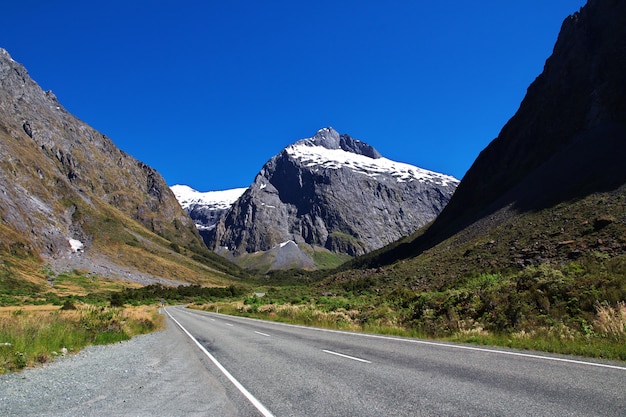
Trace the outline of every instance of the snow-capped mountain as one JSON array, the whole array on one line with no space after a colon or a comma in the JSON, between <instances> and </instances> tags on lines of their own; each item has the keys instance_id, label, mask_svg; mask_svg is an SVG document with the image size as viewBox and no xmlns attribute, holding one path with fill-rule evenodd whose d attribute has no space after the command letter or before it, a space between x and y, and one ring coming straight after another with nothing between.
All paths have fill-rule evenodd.
<instances>
[{"instance_id":1,"label":"snow-capped mountain","mask_svg":"<svg viewBox=\"0 0 626 417\"><path fill-rule=\"evenodd\" d=\"M420 181L445 186L458 183L456 178L417 167L413 165L393 161L381 156L375 158L339 148L328 148L318 144L312 139L305 139L287 147L284 151L295 160L299 161L305 168L336 169L346 168L358 173L374 178L386 175L390 176L400 182ZM324 128L317 133L330 133L329 128Z\"/></svg>"},{"instance_id":2,"label":"snow-capped mountain","mask_svg":"<svg viewBox=\"0 0 626 417\"><path fill-rule=\"evenodd\" d=\"M220 253L229 252L234 258L250 258L250 254L262 252L275 252L281 268L305 266L301 259L308 258L311 264L317 250L352 256L359 255L381 247L413 232L434 218L444 207L459 183L455 178L384 158L372 147L347 135L341 135L332 128L324 128L311 138L303 139L287 147L265 164L251 185L212 229L203 235L208 247ZM291 241L300 248L300 254L294 255L293 245L284 243ZM289 260L279 253L285 248L289 248ZM269 260L264 255L263 262L267 265Z\"/></svg>"},{"instance_id":3,"label":"snow-capped mountain","mask_svg":"<svg viewBox=\"0 0 626 417\"><path fill-rule=\"evenodd\" d=\"M227 190L203 192L198 191L186 185L174 185L170 187L182 207L192 218L200 231L209 230L213 228L217 222L240 196L245 192L247 188L238 188Z\"/></svg>"}]
</instances>

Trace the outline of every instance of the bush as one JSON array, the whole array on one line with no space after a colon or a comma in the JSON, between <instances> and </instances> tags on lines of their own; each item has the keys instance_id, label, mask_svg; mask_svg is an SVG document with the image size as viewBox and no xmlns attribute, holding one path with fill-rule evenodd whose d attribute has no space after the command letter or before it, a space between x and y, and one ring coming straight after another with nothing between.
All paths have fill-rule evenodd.
<instances>
[{"instance_id":1,"label":"bush","mask_svg":"<svg viewBox=\"0 0 626 417\"><path fill-rule=\"evenodd\" d=\"M61 310L76 310L76 307L72 301L68 300L66 300L61 308Z\"/></svg>"}]
</instances>

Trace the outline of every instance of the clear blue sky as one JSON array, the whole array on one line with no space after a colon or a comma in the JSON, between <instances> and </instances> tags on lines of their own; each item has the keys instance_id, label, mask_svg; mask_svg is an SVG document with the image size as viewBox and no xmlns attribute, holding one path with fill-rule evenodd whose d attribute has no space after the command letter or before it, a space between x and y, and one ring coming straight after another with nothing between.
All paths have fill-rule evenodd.
<instances>
[{"instance_id":1,"label":"clear blue sky","mask_svg":"<svg viewBox=\"0 0 626 417\"><path fill-rule=\"evenodd\" d=\"M584 5L585 0L427 0L327 0L309 1L287 0L159 0L147 1L19 0L3 4L0 43L45 90L52 89L66 109L111 138L119 148L157 169L170 185L183 183L202 191L248 186L266 161L290 143L313 135L319 128L330 126L376 147L385 157L462 178L476 157L517 110L529 84L539 75L554 45L563 20Z\"/></svg>"}]
</instances>

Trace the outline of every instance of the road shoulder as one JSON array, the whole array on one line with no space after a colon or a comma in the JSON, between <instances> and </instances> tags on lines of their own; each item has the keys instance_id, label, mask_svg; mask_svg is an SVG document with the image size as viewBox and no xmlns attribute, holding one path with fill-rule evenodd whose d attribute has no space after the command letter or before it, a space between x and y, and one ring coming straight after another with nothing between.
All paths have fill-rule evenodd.
<instances>
[{"instance_id":1,"label":"road shoulder","mask_svg":"<svg viewBox=\"0 0 626 417\"><path fill-rule=\"evenodd\" d=\"M208 364L188 338L183 336L175 324L168 320L166 330L136 337L131 340L113 345L89 347L75 355L71 355L39 368L29 369L17 374L0 376L0 409L3 415L14 416L22 415L41 416L150 415L213 415L228 416L237 414L221 384L207 369Z\"/></svg>"}]
</instances>

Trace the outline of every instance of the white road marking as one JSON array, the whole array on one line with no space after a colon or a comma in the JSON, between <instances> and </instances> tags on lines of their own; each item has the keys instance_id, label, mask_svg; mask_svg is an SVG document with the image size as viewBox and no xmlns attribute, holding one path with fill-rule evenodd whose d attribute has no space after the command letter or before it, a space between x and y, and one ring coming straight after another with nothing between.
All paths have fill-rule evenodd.
<instances>
[{"instance_id":1,"label":"white road marking","mask_svg":"<svg viewBox=\"0 0 626 417\"><path fill-rule=\"evenodd\" d=\"M188 337L190 337L193 341L201 350L218 368L230 381L254 406L264 417L274 417L272 413L257 399L237 380L218 362L216 358L207 351L205 347L196 340L167 310L164 310L167 314L183 331Z\"/></svg>"},{"instance_id":2,"label":"white road marking","mask_svg":"<svg viewBox=\"0 0 626 417\"><path fill-rule=\"evenodd\" d=\"M227 326L234 327L234 325L229 323L226 323Z\"/></svg>"},{"instance_id":3,"label":"white road marking","mask_svg":"<svg viewBox=\"0 0 626 417\"><path fill-rule=\"evenodd\" d=\"M343 354L327 350L323 350L323 352L334 355L349 359L361 362L367 363L371 363L371 361Z\"/></svg>"},{"instance_id":4,"label":"white road marking","mask_svg":"<svg viewBox=\"0 0 626 417\"><path fill-rule=\"evenodd\" d=\"M264 336L269 337L271 336L268 334L257 331L254 331L254 333Z\"/></svg>"},{"instance_id":5,"label":"white road marking","mask_svg":"<svg viewBox=\"0 0 626 417\"><path fill-rule=\"evenodd\" d=\"M278 326L294 327L304 329L323 332L344 334L359 337L373 338L419 344L456 349L461 349L496 354L508 355L528 358L533 359L569 363L587 366L592 366L613 369L622 371L626 371L626 366L621 366L571 359L517 352L476 347L464 345L459 345L421 340L363 333L348 332L339 330L326 329L276 322L268 321L257 319L238 317L241 319L263 322L265 324L270 324Z\"/></svg>"}]
</instances>

